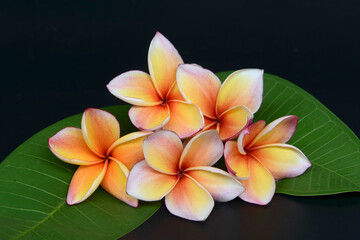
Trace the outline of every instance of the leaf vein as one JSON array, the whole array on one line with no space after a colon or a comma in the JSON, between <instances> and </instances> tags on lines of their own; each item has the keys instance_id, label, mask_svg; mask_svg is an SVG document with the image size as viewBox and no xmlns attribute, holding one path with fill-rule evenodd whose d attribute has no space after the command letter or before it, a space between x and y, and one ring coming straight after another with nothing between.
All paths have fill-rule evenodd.
<instances>
[{"instance_id":1,"label":"leaf vein","mask_svg":"<svg viewBox=\"0 0 360 240\"><path fill-rule=\"evenodd\" d=\"M63 200L63 198L49 192L40 188L18 181L5 180L1 179L0 179L1 182L5 182L16 183L32 188L43 192L47 194L57 198Z\"/></svg>"},{"instance_id":2,"label":"leaf vein","mask_svg":"<svg viewBox=\"0 0 360 240\"><path fill-rule=\"evenodd\" d=\"M66 170L71 173L73 173L73 171L68 168L57 163L41 157L30 154L25 153L23 152L19 152L19 154L23 154L21 155L32 157L37 159L42 160L49 163L53 164Z\"/></svg>"},{"instance_id":3,"label":"leaf vein","mask_svg":"<svg viewBox=\"0 0 360 240\"><path fill-rule=\"evenodd\" d=\"M312 164L316 165L316 166L324 169L344 179L353 184L357 187L358 187L359 189L360 185L354 182L348 178L334 171L319 164L315 162L312 162Z\"/></svg>"},{"instance_id":4,"label":"leaf vein","mask_svg":"<svg viewBox=\"0 0 360 240\"><path fill-rule=\"evenodd\" d=\"M49 213L47 213L42 211L31 209L21 208L8 206L2 205L0 205L0 208L8 209L13 210L25 211L38 213L46 215L47 214Z\"/></svg>"},{"instance_id":5,"label":"leaf vein","mask_svg":"<svg viewBox=\"0 0 360 240\"><path fill-rule=\"evenodd\" d=\"M24 236L33 231L34 232L36 231L34 230L40 226L40 225L46 221L56 213L58 209L59 209L63 206L65 205L65 201L57 207L51 212L42 220L40 221L35 225L31 228L21 234L14 239L19 239Z\"/></svg>"},{"instance_id":6,"label":"leaf vein","mask_svg":"<svg viewBox=\"0 0 360 240\"><path fill-rule=\"evenodd\" d=\"M11 167L15 168L22 169L34 172L48 177L56 180L66 185L68 185L70 184L60 179L55 177L39 171L32 169L24 167L20 167L12 165L8 165Z\"/></svg>"},{"instance_id":7,"label":"leaf vein","mask_svg":"<svg viewBox=\"0 0 360 240\"><path fill-rule=\"evenodd\" d=\"M36 199L22 195L13 193L12 192L0 191L0 193L8 194L20 197L34 201L44 205L51 208L54 208L54 206L52 206Z\"/></svg>"}]
</instances>

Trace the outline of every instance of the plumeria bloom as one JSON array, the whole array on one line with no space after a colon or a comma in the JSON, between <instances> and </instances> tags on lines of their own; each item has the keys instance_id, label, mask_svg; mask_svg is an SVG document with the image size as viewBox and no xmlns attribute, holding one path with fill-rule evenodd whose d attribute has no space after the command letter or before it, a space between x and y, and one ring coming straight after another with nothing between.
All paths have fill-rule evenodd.
<instances>
[{"instance_id":1,"label":"plumeria bloom","mask_svg":"<svg viewBox=\"0 0 360 240\"><path fill-rule=\"evenodd\" d=\"M126 192L126 184L129 171L135 164L144 158L142 148L142 143L146 136L152 133L143 131L131 133L120 138L120 125L113 115L105 111L97 109L89 108L84 113L82 117L81 128L69 127L63 129L49 139L48 144L51 151L60 159L68 163L73 164L80 165L76 171L72 179L70 184L66 201L70 205L76 204L81 202L88 198L97 188L100 184L107 192L131 206L138 207L138 200L130 196Z\"/></svg>"},{"instance_id":2,"label":"plumeria bloom","mask_svg":"<svg viewBox=\"0 0 360 240\"><path fill-rule=\"evenodd\" d=\"M204 131L210 129L216 129L219 133L222 140L227 140L232 139L238 136L239 132L251 122L253 118L253 114L258 110L262 102L263 84L263 70L255 69L246 69L237 71L229 75L226 79L223 84L215 74L208 70L194 64L183 64L178 67L177 74L177 81L179 89L185 99L197 105L201 110L204 116L205 124Z\"/></svg>"},{"instance_id":3,"label":"plumeria bloom","mask_svg":"<svg viewBox=\"0 0 360 240\"><path fill-rule=\"evenodd\" d=\"M128 71L114 78L107 86L108 90L115 96L126 102L134 105L129 112L129 116L132 123L138 128L144 130L154 130L162 128L174 131L182 138L187 138L193 135L202 129L204 125L204 121L200 109L195 105L185 101L179 91L176 82L176 70L179 64L184 62L175 47L161 34L158 31L151 42L148 54L148 66L150 74L140 71Z\"/></svg>"},{"instance_id":4,"label":"plumeria bloom","mask_svg":"<svg viewBox=\"0 0 360 240\"><path fill-rule=\"evenodd\" d=\"M284 178L290 178L298 176L305 172L311 165L311 164L304 154L297 148L291 145L285 144L292 136L295 131L298 119L297 116L290 115L277 119L266 126L265 121L261 120L252 124L241 132L237 141L228 141L225 146L224 156L226 165L230 173L237 177L247 190L238 197L245 201L261 205L265 205L270 202L275 192L275 181Z\"/></svg>"},{"instance_id":5,"label":"plumeria bloom","mask_svg":"<svg viewBox=\"0 0 360 240\"><path fill-rule=\"evenodd\" d=\"M159 200L165 197L165 203L168 210L173 214L183 218L197 221L201 221L206 219L212 210L214 205L214 200L222 202L230 201L238 196L244 189L242 185L233 177L226 172L210 166L216 163L223 153L223 144L218 134L215 130L211 130L200 133L191 139L184 148L180 139L173 131L161 130L145 138L143 145L145 160L136 164L130 172L128 179L127 190L128 194L136 198L146 201L154 201Z\"/></svg>"}]
</instances>

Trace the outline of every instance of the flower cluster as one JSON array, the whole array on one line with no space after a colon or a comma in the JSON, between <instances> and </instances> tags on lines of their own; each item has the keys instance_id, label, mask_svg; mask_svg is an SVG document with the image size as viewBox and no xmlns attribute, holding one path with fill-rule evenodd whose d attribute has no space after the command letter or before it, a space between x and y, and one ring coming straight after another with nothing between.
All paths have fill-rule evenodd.
<instances>
[{"instance_id":1,"label":"flower cluster","mask_svg":"<svg viewBox=\"0 0 360 240\"><path fill-rule=\"evenodd\" d=\"M255 69L245 69L236 71L229 75L222 84L214 73L195 64L185 64L175 47L161 33L156 33L150 45L148 56L149 74L141 71L131 71L123 73L112 80L106 87L112 94L122 100L133 105L129 111L130 120L140 131L120 137L120 126L115 117L106 111L91 108L85 111L82 118L81 129L70 127L63 129L49 139L49 148L60 159L71 164L80 165L70 183L67 199L69 205L80 203L86 199L101 185L106 191L132 207L138 207L138 199L145 201L156 201L165 198L165 205L172 214L184 218L197 221L206 220L214 206L214 201L226 202L238 197L247 202L264 205L270 202L275 192L275 181L284 178L295 177L305 172L311 165L305 155L296 147L286 144L295 131L298 118L292 115L279 118L267 125L262 120L252 123L254 115L261 106L263 91L263 70ZM223 156L228 172L212 166Z\"/></svg>"}]
</instances>

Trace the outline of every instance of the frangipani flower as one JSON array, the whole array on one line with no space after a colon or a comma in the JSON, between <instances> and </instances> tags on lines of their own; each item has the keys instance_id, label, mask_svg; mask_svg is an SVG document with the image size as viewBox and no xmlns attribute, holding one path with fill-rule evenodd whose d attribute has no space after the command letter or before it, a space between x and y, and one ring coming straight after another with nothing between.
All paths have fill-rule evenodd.
<instances>
[{"instance_id":1,"label":"frangipani flower","mask_svg":"<svg viewBox=\"0 0 360 240\"><path fill-rule=\"evenodd\" d=\"M176 84L176 70L179 64L184 62L175 47L161 34L157 32L150 45L148 56L148 64L150 75L141 71L132 71L126 72L114 78L107 86L108 90L115 96L126 102L134 105L129 112L129 116L132 123L139 129L154 130L162 128L174 131L182 138L190 137L202 129L204 125L204 121L200 109L195 105L185 101L179 91Z\"/></svg>"},{"instance_id":2,"label":"frangipani flower","mask_svg":"<svg viewBox=\"0 0 360 240\"><path fill-rule=\"evenodd\" d=\"M60 159L68 163L73 164L80 165L73 177L70 184L66 201L70 205L76 204L81 202L88 198L97 188L100 184L107 192L131 206L138 207L138 200L130 196L126 192L126 184L129 171L135 164L144 158L142 147L142 143L146 136L152 133L143 131L131 133L120 138L120 125L113 115L105 111L97 109L89 108L84 113L82 117L81 128L69 127L63 129L49 139L48 144L51 151Z\"/></svg>"},{"instance_id":3,"label":"frangipani flower","mask_svg":"<svg viewBox=\"0 0 360 240\"><path fill-rule=\"evenodd\" d=\"M290 178L298 176L305 172L311 165L310 161L306 157L299 149L291 145L285 144L292 136L296 128L298 117L292 115L280 118L272 122L265 127L265 121L261 120L252 124L241 132L237 141L228 141L225 146L224 156L226 165L230 173L236 176L246 189L239 197L245 201L261 205L265 205L270 202L275 192L275 181L284 178Z\"/></svg>"},{"instance_id":4,"label":"frangipani flower","mask_svg":"<svg viewBox=\"0 0 360 240\"><path fill-rule=\"evenodd\" d=\"M214 200L224 202L232 200L245 190L243 186L233 177L224 171L210 166L216 163L223 153L223 144L218 134L215 130L211 130L200 133L191 139L184 148L179 137L173 132L165 130L161 130L149 136L144 140L143 147L145 159L134 166L130 173L128 178L127 189L128 194L136 198L146 201L154 201L162 199L165 195L165 202L166 206L171 213L182 218L199 221L206 219L212 210L214 205Z\"/></svg>"},{"instance_id":5,"label":"frangipani flower","mask_svg":"<svg viewBox=\"0 0 360 240\"><path fill-rule=\"evenodd\" d=\"M255 69L247 69L236 71L228 76L222 85L218 77L210 71L198 65L190 64L183 64L178 67L177 74L177 81L179 89L185 99L197 105L201 110L204 116L205 124L204 131L210 129L216 129L219 133L222 140L227 140L235 138L243 128L247 126L253 119L253 115L259 108L262 102L263 84L263 70Z\"/></svg>"}]
</instances>

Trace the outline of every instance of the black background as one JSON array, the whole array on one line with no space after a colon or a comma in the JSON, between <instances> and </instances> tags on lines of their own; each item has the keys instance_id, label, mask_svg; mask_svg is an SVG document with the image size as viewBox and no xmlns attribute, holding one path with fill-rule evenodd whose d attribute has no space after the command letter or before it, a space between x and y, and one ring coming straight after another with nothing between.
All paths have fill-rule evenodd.
<instances>
[{"instance_id":1,"label":"black background","mask_svg":"<svg viewBox=\"0 0 360 240\"><path fill-rule=\"evenodd\" d=\"M134 0L125 2L121 1L0 1L0 77L1 81L0 94L1 111L0 124L0 159L4 159L15 148L35 133L51 124L71 115L82 112L89 107L102 107L121 103L107 91L105 86L112 78L125 71L137 69L147 71L147 53L150 42L157 30L163 33L175 46L186 63L196 63L215 72L252 67L265 69L265 72L280 76L303 88L319 100L351 128L356 135L360 136L359 77L358 71L360 48L360 2L348 0L226 1L147 1ZM294 197L276 194L272 202L266 207L251 205L237 199L227 204L217 204L206 222L198 223L184 220L173 216L163 208L141 226L124 237L124 239L217 239L224 238L261 239L285 238L294 239L359 239L360 209L360 196L357 192L323 197Z\"/></svg>"}]
</instances>

